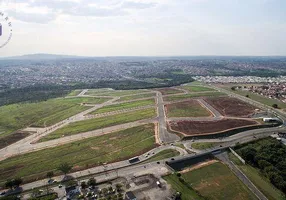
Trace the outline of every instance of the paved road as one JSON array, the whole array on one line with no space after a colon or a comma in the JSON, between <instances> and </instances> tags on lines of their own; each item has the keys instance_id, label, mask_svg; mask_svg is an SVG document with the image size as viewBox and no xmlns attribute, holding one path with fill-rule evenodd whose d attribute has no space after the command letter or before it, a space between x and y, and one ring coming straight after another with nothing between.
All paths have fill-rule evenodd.
<instances>
[{"instance_id":1,"label":"paved road","mask_svg":"<svg viewBox=\"0 0 286 200\"><path fill-rule=\"evenodd\" d=\"M164 107L163 98L161 92L157 92L157 96L158 112L159 118L158 116L159 122L159 138L161 143L171 143L180 140L179 136L178 136L175 134L168 132L167 127L166 116Z\"/></svg>"},{"instance_id":2,"label":"paved road","mask_svg":"<svg viewBox=\"0 0 286 200\"><path fill-rule=\"evenodd\" d=\"M247 177L233 162L229 160L227 152L223 152L225 153L218 154L215 156L223 162L228 165L228 166L241 181L255 194L258 199L263 200L267 200L266 196L261 192L258 189Z\"/></svg>"},{"instance_id":3,"label":"paved road","mask_svg":"<svg viewBox=\"0 0 286 200\"><path fill-rule=\"evenodd\" d=\"M141 120L129 123L123 124L118 125L105 128L87 132L73 135L60 138L39 143L31 143L31 140L27 139L23 140L17 145L10 145L9 147L0 150L0 161L12 156L26 153L40 150L48 148L54 147L65 144L80 140L87 138L99 136L126 129L150 123L153 123L157 121L152 119L148 119L146 120ZM40 139L43 135L38 134L38 136L34 137L32 141L36 141Z\"/></svg>"},{"instance_id":4,"label":"paved road","mask_svg":"<svg viewBox=\"0 0 286 200\"><path fill-rule=\"evenodd\" d=\"M245 143L262 138L268 137L274 134L274 133L286 131L286 127L276 127L274 128L269 128L252 130L241 132L231 136L225 138L215 139L199 139L192 141L182 141L182 142L189 150L194 151L191 146L193 142L194 143L209 142L215 143L219 143L213 147L212 149L216 148L220 145L224 146L222 147L229 146L233 147L238 143ZM202 152L210 150L210 149L206 149L204 150L195 150L195 153L196 152Z\"/></svg>"},{"instance_id":5,"label":"paved road","mask_svg":"<svg viewBox=\"0 0 286 200\"><path fill-rule=\"evenodd\" d=\"M77 96L81 96L85 95L86 92L87 94L88 90L89 89L85 89L81 91Z\"/></svg>"},{"instance_id":6,"label":"paved road","mask_svg":"<svg viewBox=\"0 0 286 200\"><path fill-rule=\"evenodd\" d=\"M78 179L78 178L89 175L96 174L96 180L103 181L118 177L119 176L128 177L139 176L148 173L148 169L153 171L149 173L153 173L159 176L166 174L169 170L165 165L163 161L167 159L163 159L159 165L157 162L153 162L146 164L141 164L137 165L131 164L128 160L104 165L72 173L67 175L72 176ZM161 146L157 148L143 154L139 158L140 162L146 161L146 160L162 151L168 149L174 149L179 151L181 156L187 155L187 152L185 150L178 147L169 145L164 145L166 146ZM23 190L29 190L33 188L41 187L46 185L48 180L46 179L33 182L22 185ZM58 176L52 178L55 180L61 181L65 177L62 175ZM147 154L151 156L146 157Z\"/></svg>"},{"instance_id":7,"label":"paved road","mask_svg":"<svg viewBox=\"0 0 286 200\"><path fill-rule=\"evenodd\" d=\"M99 118L107 116L111 116L114 115L128 112L132 111L145 110L143 109L154 108L155 110L155 106L153 105L149 105L147 106L142 106L136 107L125 109L119 110L108 112L101 113L95 114L91 114L85 115L85 119Z\"/></svg>"},{"instance_id":8,"label":"paved road","mask_svg":"<svg viewBox=\"0 0 286 200\"><path fill-rule=\"evenodd\" d=\"M220 113L214 108L204 100L202 99L197 99L198 102L210 112L211 112L215 119L216 118L220 118L224 116Z\"/></svg>"}]
</instances>

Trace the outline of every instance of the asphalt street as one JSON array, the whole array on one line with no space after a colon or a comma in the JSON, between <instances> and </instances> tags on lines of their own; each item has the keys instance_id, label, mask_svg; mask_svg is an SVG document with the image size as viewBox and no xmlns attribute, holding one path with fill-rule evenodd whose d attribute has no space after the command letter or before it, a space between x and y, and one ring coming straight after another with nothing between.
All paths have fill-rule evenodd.
<instances>
[{"instance_id":1,"label":"asphalt street","mask_svg":"<svg viewBox=\"0 0 286 200\"><path fill-rule=\"evenodd\" d=\"M157 92L157 98L158 112L159 118L158 116L159 122L159 135L161 143L171 143L180 140L179 136L178 136L175 134L168 132L167 127L166 117L164 105L163 98L161 92Z\"/></svg>"}]
</instances>

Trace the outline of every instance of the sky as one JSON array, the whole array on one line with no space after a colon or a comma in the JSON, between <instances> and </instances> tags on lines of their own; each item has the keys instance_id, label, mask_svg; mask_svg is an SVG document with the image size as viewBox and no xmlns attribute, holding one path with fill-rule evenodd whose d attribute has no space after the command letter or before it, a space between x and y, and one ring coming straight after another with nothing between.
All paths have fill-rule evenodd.
<instances>
[{"instance_id":1,"label":"sky","mask_svg":"<svg viewBox=\"0 0 286 200\"><path fill-rule=\"evenodd\" d=\"M0 0L0 11L9 16L13 29L13 35L8 44L0 49L0 57L39 53L91 56L153 56L208 55L268 56L277 55L286 56L286 0ZM3 40L3 34L0 38L0 47Z\"/></svg>"}]
</instances>

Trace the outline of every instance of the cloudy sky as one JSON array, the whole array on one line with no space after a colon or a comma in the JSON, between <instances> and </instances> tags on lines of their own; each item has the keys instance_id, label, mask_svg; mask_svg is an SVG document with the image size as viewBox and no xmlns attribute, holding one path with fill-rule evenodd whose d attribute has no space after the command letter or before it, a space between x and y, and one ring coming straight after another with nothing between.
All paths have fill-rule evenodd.
<instances>
[{"instance_id":1,"label":"cloudy sky","mask_svg":"<svg viewBox=\"0 0 286 200\"><path fill-rule=\"evenodd\" d=\"M0 10L9 16L13 26L13 36L10 42L4 47L0 49L0 56L7 56L37 53L46 53L93 56L149 56L192 55L286 55L286 0L0 0Z\"/></svg>"}]
</instances>

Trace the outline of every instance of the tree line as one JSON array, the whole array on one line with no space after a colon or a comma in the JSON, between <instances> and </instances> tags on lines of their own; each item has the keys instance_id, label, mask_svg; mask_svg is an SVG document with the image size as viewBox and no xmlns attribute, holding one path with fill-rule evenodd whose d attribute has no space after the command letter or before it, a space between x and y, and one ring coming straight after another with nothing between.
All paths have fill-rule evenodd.
<instances>
[{"instance_id":1,"label":"tree line","mask_svg":"<svg viewBox=\"0 0 286 200\"><path fill-rule=\"evenodd\" d=\"M270 138L263 139L249 143L245 145L240 145L235 148L237 153L249 164L254 167L260 169L263 175L268 178L271 183L285 194L286 194L286 146L278 140L268 137Z\"/></svg>"}]
</instances>

